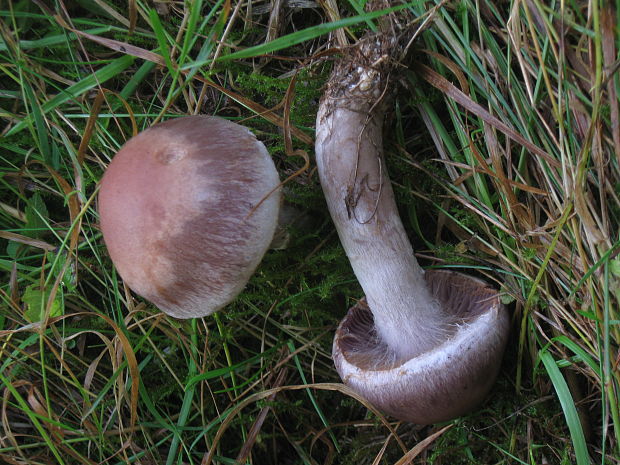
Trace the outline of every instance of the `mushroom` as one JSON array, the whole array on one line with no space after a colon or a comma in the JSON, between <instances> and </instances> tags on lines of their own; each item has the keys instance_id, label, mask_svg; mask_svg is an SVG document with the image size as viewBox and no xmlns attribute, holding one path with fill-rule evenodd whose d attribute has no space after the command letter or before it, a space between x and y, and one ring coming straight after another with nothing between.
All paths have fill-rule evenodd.
<instances>
[{"instance_id":1,"label":"mushroom","mask_svg":"<svg viewBox=\"0 0 620 465\"><path fill-rule=\"evenodd\" d=\"M150 301L166 313L177 318L201 317L220 309L234 299L247 283L269 246L276 228L280 202L280 181L272 159L263 144L245 127L221 118L209 116L190 116L170 120L153 126L130 139L113 158L102 179L99 197L99 213L104 240L113 262L124 282L134 291Z\"/></svg>"},{"instance_id":2,"label":"mushroom","mask_svg":"<svg viewBox=\"0 0 620 465\"><path fill-rule=\"evenodd\" d=\"M330 212L342 244L366 298L349 311L337 330L333 345L333 357L337 370L344 382L381 410L400 419L422 424L429 424L454 418L474 408L487 394L498 372L508 333L508 315L496 291L480 280L450 271L424 272L417 262L398 213L384 160L382 141L383 119L389 94L389 77L400 47L393 34L385 33L363 38L337 61L320 104L316 124L316 159L320 180Z\"/></svg>"}]
</instances>

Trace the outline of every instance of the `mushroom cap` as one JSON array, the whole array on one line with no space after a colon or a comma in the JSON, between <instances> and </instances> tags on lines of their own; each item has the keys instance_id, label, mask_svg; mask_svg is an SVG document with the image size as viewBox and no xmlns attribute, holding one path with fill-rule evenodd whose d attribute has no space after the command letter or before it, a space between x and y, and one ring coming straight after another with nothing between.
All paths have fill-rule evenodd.
<instances>
[{"instance_id":1,"label":"mushroom cap","mask_svg":"<svg viewBox=\"0 0 620 465\"><path fill-rule=\"evenodd\" d=\"M454 322L454 331L441 345L408 360L396 360L388 347L377 337L372 314L364 301L351 308L336 332L333 347L333 360L343 382L361 395L377 408L399 419L420 424L430 424L449 420L465 414L481 403L491 388L499 371L508 336L509 322L508 312L500 300L498 292L479 279L450 271L436 270L425 272L425 278L432 294L452 317Z\"/></svg>"},{"instance_id":2,"label":"mushroom cap","mask_svg":"<svg viewBox=\"0 0 620 465\"><path fill-rule=\"evenodd\" d=\"M113 262L124 281L132 290L149 300L169 315L180 318L202 317L220 309L236 297L255 270L271 242L276 226L281 198L278 174L272 159L264 146L247 128L221 118L209 116L189 116L171 120L152 126L129 140L114 157L103 177L99 194L99 213L104 240Z\"/></svg>"}]
</instances>

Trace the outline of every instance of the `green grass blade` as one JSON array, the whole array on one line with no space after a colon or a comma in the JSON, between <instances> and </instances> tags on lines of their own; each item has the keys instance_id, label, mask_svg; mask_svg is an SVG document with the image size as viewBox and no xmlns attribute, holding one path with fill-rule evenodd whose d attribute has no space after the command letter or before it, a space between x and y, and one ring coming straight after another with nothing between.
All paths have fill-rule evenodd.
<instances>
[{"instance_id":1,"label":"green grass blade","mask_svg":"<svg viewBox=\"0 0 620 465\"><path fill-rule=\"evenodd\" d=\"M324 414L315 397L310 389L305 389L321 421L326 428L329 428L329 423L328 422ZM297 355L293 356L295 364L302 380L304 384L308 384L303 370L301 364ZM329 434L332 441L337 451L340 452L341 449L339 443L332 430L329 429ZM286 343L291 353L295 353L296 349L292 339Z\"/></svg>"},{"instance_id":2,"label":"green grass blade","mask_svg":"<svg viewBox=\"0 0 620 465\"><path fill-rule=\"evenodd\" d=\"M21 50L34 50L42 48L45 49L60 45L64 45L75 40L78 36L74 33L63 34L65 33L51 36L36 40L23 40L19 41L18 45ZM115 29L109 26L103 26L83 31L88 34L96 35L108 32ZM0 52L4 52L8 50L7 46L4 42L0 41Z\"/></svg>"},{"instance_id":3,"label":"green grass blade","mask_svg":"<svg viewBox=\"0 0 620 465\"><path fill-rule=\"evenodd\" d=\"M46 114L63 104L82 95L92 89L116 76L130 66L134 61L134 57L126 55L113 61L100 69L93 74L70 86L48 101L41 106L42 112ZM19 132L24 129L32 123L33 116L29 115L8 131L6 135L11 136Z\"/></svg>"},{"instance_id":4,"label":"green grass blade","mask_svg":"<svg viewBox=\"0 0 620 465\"><path fill-rule=\"evenodd\" d=\"M265 358L278 349L281 345L277 345L269 349L254 356L242 362L226 367L210 370L208 372L190 377L186 385L186 389L193 388L197 383L224 376L231 376L233 372L246 368L258 361Z\"/></svg>"},{"instance_id":5,"label":"green grass blade","mask_svg":"<svg viewBox=\"0 0 620 465\"><path fill-rule=\"evenodd\" d=\"M175 67L172 62L170 56L170 49L168 37L164 28L161 22L158 14L156 10L152 9L149 12L149 18L159 46L159 48L164 59L170 73L173 75L175 74Z\"/></svg>"},{"instance_id":6,"label":"green grass blade","mask_svg":"<svg viewBox=\"0 0 620 465\"><path fill-rule=\"evenodd\" d=\"M562 344L572 351L577 357L581 362L586 363L595 374L599 377L601 376L601 370L599 366L585 350L575 342L566 336L562 335L552 339L552 342L557 342ZM546 351L546 347L542 349Z\"/></svg>"},{"instance_id":7,"label":"green grass blade","mask_svg":"<svg viewBox=\"0 0 620 465\"><path fill-rule=\"evenodd\" d=\"M590 465L591 461L588 452L584 434L577 410L568 386L555 361L549 352L542 350L539 353L539 357L545 367L548 375L552 382L561 405L571 437L571 439L574 449L577 465Z\"/></svg>"},{"instance_id":8,"label":"green grass blade","mask_svg":"<svg viewBox=\"0 0 620 465\"><path fill-rule=\"evenodd\" d=\"M362 22L378 18L387 14L393 12L407 8L411 4L407 4L346 18L330 23L324 23L280 37L270 42L250 47L218 58L218 61L223 61L243 59L271 53L314 39L337 29L352 26ZM187 69L208 64L211 60L207 60L203 62L195 62L185 65L180 69Z\"/></svg>"},{"instance_id":9,"label":"green grass blade","mask_svg":"<svg viewBox=\"0 0 620 465\"><path fill-rule=\"evenodd\" d=\"M29 115L33 118L34 127L33 129L36 135L36 139L38 140L38 147L44 161L55 169L58 168L57 160L53 160L51 157L50 141L49 141L47 128L44 120L43 113L38 101L35 96L29 83L22 81L22 87L24 94L24 98L27 103L27 108L29 108Z\"/></svg>"}]
</instances>

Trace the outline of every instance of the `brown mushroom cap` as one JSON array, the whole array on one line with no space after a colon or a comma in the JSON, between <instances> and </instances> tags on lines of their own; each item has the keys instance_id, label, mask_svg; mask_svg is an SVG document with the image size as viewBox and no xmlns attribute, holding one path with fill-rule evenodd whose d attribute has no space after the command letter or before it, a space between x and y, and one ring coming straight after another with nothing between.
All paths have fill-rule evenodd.
<instances>
[{"instance_id":1,"label":"brown mushroom cap","mask_svg":"<svg viewBox=\"0 0 620 465\"><path fill-rule=\"evenodd\" d=\"M206 116L191 116L166 121L149 128L128 141L115 156L102 179L99 200L101 227L108 251L119 273L128 286L167 313L178 318L200 317L214 312L233 300L245 285L261 260L271 241L275 230L280 202L279 178L273 162L265 147L247 128L221 118Z\"/></svg>"},{"instance_id":2,"label":"brown mushroom cap","mask_svg":"<svg viewBox=\"0 0 620 465\"><path fill-rule=\"evenodd\" d=\"M508 312L500 301L498 292L479 279L454 272L442 271L426 271L425 278L432 294L451 315L456 328L450 337L436 347L408 360L397 360L388 347L377 337L372 314L363 301L351 309L340 325L336 333L333 346L333 358L338 372L345 383L381 410L399 419L420 424L431 424L456 418L475 408L484 398L492 386L500 368L502 355L507 341L509 323Z\"/></svg>"}]
</instances>

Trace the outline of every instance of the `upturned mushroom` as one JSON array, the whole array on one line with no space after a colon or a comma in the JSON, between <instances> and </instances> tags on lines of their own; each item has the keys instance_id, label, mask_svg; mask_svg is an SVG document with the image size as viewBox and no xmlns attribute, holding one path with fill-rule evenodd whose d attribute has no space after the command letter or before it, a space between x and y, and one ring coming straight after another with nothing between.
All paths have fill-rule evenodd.
<instances>
[{"instance_id":1,"label":"upturned mushroom","mask_svg":"<svg viewBox=\"0 0 620 465\"><path fill-rule=\"evenodd\" d=\"M344 382L380 409L397 418L421 424L435 423L460 416L478 405L487 394L499 370L509 326L507 311L501 303L497 292L481 280L450 271L424 272L417 262L397 210L383 155L382 135L384 114L389 96L389 80L399 45L392 33L374 35L360 41L337 61L321 102L317 116L315 149L319 176L329 209L343 247L365 294L365 299L351 309L338 328L333 345L333 357L337 370Z\"/></svg>"},{"instance_id":2,"label":"upturned mushroom","mask_svg":"<svg viewBox=\"0 0 620 465\"><path fill-rule=\"evenodd\" d=\"M104 240L113 262L124 282L134 291L150 301L169 315L180 318L202 317L220 309L234 299L244 287L268 248L275 231L281 198L278 175L272 159L264 146L247 128L221 118L208 116L192 116L172 119L149 128L129 140L114 157L103 176L99 197L99 213Z\"/></svg>"}]
</instances>

